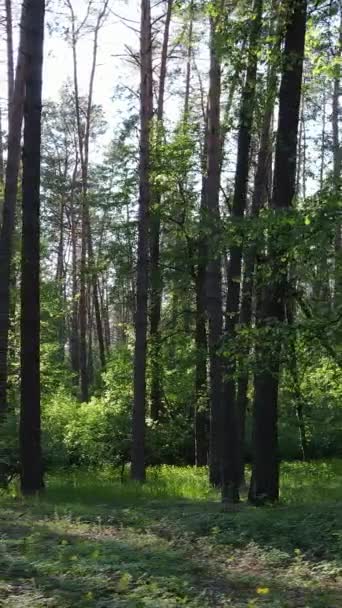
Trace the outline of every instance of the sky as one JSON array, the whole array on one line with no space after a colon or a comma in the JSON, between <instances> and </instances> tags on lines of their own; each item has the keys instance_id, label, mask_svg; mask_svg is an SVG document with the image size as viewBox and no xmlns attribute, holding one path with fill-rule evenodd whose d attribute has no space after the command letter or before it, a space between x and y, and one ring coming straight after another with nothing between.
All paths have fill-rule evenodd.
<instances>
[{"instance_id":1,"label":"sky","mask_svg":"<svg viewBox=\"0 0 342 608\"><path fill-rule=\"evenodd\" d=\"M111 11L100 32L94 91L94 103L102 105L110 126L118 122L122 104L114 98L116 86L123 83L134 87L139 77L138 70L128 65L125 60L126 53L125 44L138 50L139 44L138 33L131 29L139 27L140 14L138 0L110 0L109 4ZM62 86L68 78L72 79L72 50L58 29L58 25L67 25L68 12L64 6L64 0L50 0L47 4L44 49L43 82L43 99L57 99ZM83 37L78 46L78 58L79 66L78 75L81 94L86 94L88 89L92 50L92 37L90 33ZM4 36L2 40L0 51L0 63L1 107L6 110L6 50ZM21 0L13 0L13 18L15 54L18 46L18 24L20 17ZM71 0L76 16L81 19L84 17L87 4L84 0ZM104 136L104 140L109 140L113 129L109 128ZM95 6L101 6L103 0L94 0Z\"/></svg>"},{"instance_id":2,"label":"sky","mask_svg":"<svg viewBox=\"0 0 342 608\"><path fill-rule=\"evenodd\" d=\"M127 53L126 46L138 51L139 47L140 0L109 0L109 15L100 32L94 91L94 102L102 106L109 126L97 144L98 157L106 146L112 140L116 127L122 123L122 118L127 110L127 104L117 97L115 90L118 85L125 85L132 89L136 89L139 82L138 69L127 62ZM44 58L43 85L43 99L57 99L62 86L68 78L72 79L72 50L61 33L61 25L68 26L68 11L65 0L47 0ZM92 53L92 34L87 34L80 40L78 47L78 60L79 66L78 75L81 94L87 94ZM4 36L0 37L0 100L2 109L6 111L6 46ZM13 0L14 45L17 50L21 0ZM172 120L177 116L179 107L172 90L166 102L166 115ZM88 0L71 0L76 17L82 21L85 14ZM208 54L204 44L202 57L197 55L196 59L205 75ZM104 0L92 0L95 6L100 7ZM3 128L6 128L6 119L3 119Z\"/></svg>"}]
</instances>

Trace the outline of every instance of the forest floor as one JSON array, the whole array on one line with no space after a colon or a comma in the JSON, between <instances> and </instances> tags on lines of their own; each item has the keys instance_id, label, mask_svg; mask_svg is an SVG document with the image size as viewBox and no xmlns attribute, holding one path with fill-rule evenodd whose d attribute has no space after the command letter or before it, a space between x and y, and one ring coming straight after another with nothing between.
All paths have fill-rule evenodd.
<instances>
[{"instance_id":1,"label":"forest floor","mask_svg":"<svg viewBox=\"0 0 342 608\"><path fill-rule=\"evenodd\" d=\"M110 479L109 473L80 473L50 476L44 497L24 501L14 495L0 497L0 606L7 608L170 608L177 607L202 608L217 607L250 608L273 607L342 608L342 462L284 465L282 471L282 503L275 507L255 508L242 504L227 512L223 512L217 495L208 487L205 472L189 468L162 467L149 473L149 480L143 488L131 483L120 484L118 479Z\"/></svg>"}]
</instances>

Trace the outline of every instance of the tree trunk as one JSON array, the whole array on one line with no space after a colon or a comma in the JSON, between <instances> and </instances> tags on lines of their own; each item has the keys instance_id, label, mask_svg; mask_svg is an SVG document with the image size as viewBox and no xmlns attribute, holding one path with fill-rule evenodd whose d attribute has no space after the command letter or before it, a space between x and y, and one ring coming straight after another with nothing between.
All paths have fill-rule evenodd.
<instances>
[{"instance_id":1,"label":"tree trunk","mask_svg":"<svg viewBox=\"0 0 342 608\"><path fill-rule=\"evenodd\" d=\"M11 0L5 0L6 18L6 33L7 55L7 75L8 97L8 117L10 117L11 111L10 112L14 90L14 70L13 47L13 36L12 13L12 5Z\"/></svg>"},{"instance_id":2,"label":"tree trunk","mask_svg":"<svg viewBox=\"0 0 342 608\"><path fill-rule=\"evenodd\" d=\"M209 436L208 396L207 391L207 342L206 319L205 294L205 264L199 258L196 274L195 284L196 294L196 321L195 334L196 356L195 389L195 462L196 466L204 466L208 465L209 444L208 440Z\"/></svg>"},{"instance_id":3,"label":"tree trunk","mask_svg":"<svg viewBox=\"0 0 342 608\"><path fill-rule=\"evenodd\" d=\"M6 171L6 177L3 212L3 220L0 237L0 413L6 412L7 408L8 355L8 338L10 326L11 267L13 253L12 249L15 224L15 218L20 157L21 132L23 116L24 92L24 74L26 59L24 47L26 33L24 29L25 13L25 6L23 4L21 20L19 50L16 71L15 87L13 96L9 121L8 149Z\"/></svg>"},{"instance_id":4,"label":"tree trunk","mask_svg":"<svg viewBox=\"0 0 342 608\"><path fill-rule=\"evenodd\" d=\"M57 282L58 295L61 309L60 316L58 320L58 333L59 355L59 360L63 363L65 354L65 335L64 296L65 291L64 270L64 223L65 203L64 198L62 195L60 203L59 232L59 239L57 255L56 284Z\"/></svg>"},{"instance_id":5,"label":"tree trunk","mask_svg":"<svg viewBox=\"0 0 342 608\"><path fill-rule=\"evenodd\" d=\"M40 274L39 270L40 260L40 183L42 76L45 0L26 0L24 26L26 43L25 52L27 59L27 71L25 75L24 132L22 195L22 253L21 266L22 270L21 285L21 394L20 427L21 485L23 494L31 494L40 490L43 486L40 422Z\"/></svg>"},{"instance_id":6,"label":"tree trunk","mask_svg":"<svg viewBox=\"0 0 342 608\"><path fill-rule=\"evenodd\" d=\"M157 190L153 198L151 218L151 293L150 316L151 360L151 417L155 420L159 419L162 408L162 376L160 329L163 281L160 266L160 232L161 224L160 220L161 206L161 194ZM157 156L160 156L159 149L162 139L165 87L167 71L167 66L169 35L172 10L173 0L168 0L161 57L158 101L157 114Z\"/></svg>"},{"instance_id":7,"label":"tree trunk","mask_svg":"<svg viewBox=\"0 0 342 608\"><path fill-rule=\"evenodd\" d=\"M4 153L3 144L3 140L2 119L2 112L0 107L0 186L2 190L4 183L4 156L3 151ZM0 227L1 229L2 219L2 200L0 203Z\"/></svg>"},{"instance_id":8,"label":"tree trunk","mask_svg":"<svg viewBox=\"0 0 342 608\"><path fill-rule=\"evenodd\" d=\"M278 74L278 58L282 36L282 25L280 24L276 33L272 24L275 13L272 9L271 18L270 35L277 36L273 47L268 70L264 116L262 121L260 141L250 214L251 218L257 219L260 211L266 204L272 180L270 173L272 169L272 140L271 133L275 101L277 92ZM255 285L255 266L258 252L258 248L254 243L245 247L244 254L244 266L239 325L249 328L252 322L252 314L253 296ZM244 466L245 423L248 400L249 372L244 360L242 371L239 374L237 388L237 410L239 433L239 446L238 453L240 468L240 485L245 486ZM249 350L245 355L246 360L249 356Z\"/></svg>"},{"instance_id":9,"label":"tree trunk","mask_svg":"<svg viewBox=\"0 0 342 608\"><path fill-rule=\"evenodd\" d=\"M153 116L152 65L151 15L150 0L141 0L140 64L141 76L140 101L140 156L139 179L139 207L138 230L137 274L136 297L135 331L134 370L134 393L132 427L132 463L131 474L133 479L142 482L145 478L145 420L146 398L146 365L147 343L147 309L149 276L148 261L149 235L149 217L151 197L150 170L150 141L151 121Z\"/></svg>"},{"instance_id":10,"label":"tree trunk","mask_svg":"<svg viewBox=\"0 0 342 608\"><path fill-rule=\"evenodd\" d=\"M254 455L251 486L249 492L249 499L257 504L266 501L277 502L279 495L279 470L277 426L278 392L280 366L281 334L273 332L283 325L287 282L287 273L286 252L283 245L279 245L279 234L275 229L268 243L271 276L263 292L260 314L260 326L269 337L256 346L256 359L258 367L255 376L254 383L255 389L253 419L253 431ZM297 143L306 25L306 0L289 0L288 7L289 11L283 56L283 67L279 98L279 118L276 144L272 208L279 217L291 208L295 192Z\"/></svg>"},{"instance_id":11,"label":"tree trunk","mask_svg":"<svg viewBox=\"0 0 342 608\"><path fill-rule=\"evenodd\" d=\"M333 142L333 170L334 186L337 197L340 196L341 182L342 149L340 143L339 124L340 126L340 106L341 84L341 65L337 63L336 68L337 73L334 79L333 89L332 120ZM334 290L334 306L337 307L341 301L342 275L341 257L342 247L342 241L341 220L338 218L335 233L335 267ZM337 44L337 55L341 60L342 48L342 6L340 3L340 13L339 36Z\"/></svg>"},{"instance_id":12,"label":"tree trunk","mask_svg":"<svg viewBox=\"0 0 342 608\"><path fill-rule=\"evenodd\" d=\"M191 78L191 64L193 48L193 18L194 4L194 0L191 0L189 7L189 18L188 41L187 59L186 68L185 93L184 98L184 120L185 124L187 124L189 117L190 88Z\"/></svg>"},{"instance_id":13,"label":"tree trunk","mask_svg":"<svg viewBox=\"0 0 342 608\"><path fill-rule=\"evenodd\" d=\"M80 354L79 331L79 307L78 296L79 292L77 266L78 268L77 251L77 231L74 202L74 189L72 186L71 199L71 238L72 260L71 264L72 280L72 302L71 317L70 340L70 361L73 374L73 382L75 386L79 387L80 365ZM77 163L76 163L73 175L73 185L75 181L77 172Z\"/></svg>"},{"instance_id":14,"label":"tree trunk","mask_svg":"<svg viewBox=\"0 0 342 608\"><path fill-rule=\"evenodd\" d=\"M252 23L249 46L247 73L241 101L238 141L237 161L232 210L232 216L234 220L241 220L246 210L250 147L253 121L257 69L258 43L262 20L263 0L255 0L253 11L254 19ZM227 363L227 378L224 385L224 441L223 464L223 480L222 497L224 501L235 501L239 499L239 464L236 401L235 373L236 369L235 355L229 355ZM225 328L229 343L233 343L239 318L239 308L242 258L242 244L233 244L230 249L230 257L228 269L228 290L226 312L226 324Z\"/></svg>"},{"instance_id":15,"label":"tree trunk","mask_svg":"<svg viewBox=\"0 0 342 608\"><path fill-rule=\"evenodd\" d=\"M294 325L295 317L295 303L293 299L290 301L286 302L286 314L287 322L290 328L288 365L292 380L292 390L295 406L295 413L297 420L299 436L299 440L301 455L303 461L307 460L307 453L308 443L306 433L304 412L306 404L302 394L298 372L297 353L296 343L297 339L296 332Z\"/></svg>"},{"instance_id":16,"label":"tree trunk","mask_svg":"<svg viewBox=\"0 0 342 608\"><path fill-rule=\"evenodd\" d=\"M93 344L93 303L91 294L92 294L91 284L89 284L87 292L87 319L88 323L87 330L88 341L87 346L88 350L87 355L87 361L88 363L87 368L88 380L90 387L94 382L94 367ZM91 283L91 281L88 282Z\"/></svg>"},{"instance_id":17,"label":"tree trunk","mask_svg":"<svg viewBox=\"0 0 342 608\"><path fill-rule=\"evenodd\" d=\"M90 223L89 216L87 219L88 243L89 261L92 281L90 287L92 292L94 308L96 328L99 350L99 354L101 369L104 370L106 366L105 343L101 315L98 284L96 269L94 268L95 258L93 251ZM89 215L89 208L88 213Z\"/></svg>"},{"instance_id":18,"label":"tree trunk","mask_svg":"<svg viewBox=\"0 0 342 608\"><path fill-rule=\"evenodd\" d=\"M81 121L80 99L79 95L78 78L77 49L77 39L75 15L70 0L68 0L68 4L71 16L73 64L73 71L76 115L78 142L82 179L81 231L81 255L80 264L79 317L79 358L80 380L80 397L82 402L87 402L89 399L89 383L87 367L87 297L86 282L87 260L87 200L86 196L87 186L87 173L84 156L84 139Z\"/></svg>"},{"instance_id":19,"label":"tree trunk","mask_svg":"<svg viewBox=\"0 0 342 608\"><path fill-rule=\"evenodd\" d=\"M222 296L221 257L217 237L220 232L220 214L219 205L221 141L220 124L221 67L218 54L217 33L217 19L211 18L210 23L210 60L209 83L208 112L208 155L207 168L206 199L208 218L208 240L210 247L206 272L206 289L207 311L209 326L208 335L210 378L210 482L217 486L221 484L222 428L222 356L220 352L222 345L223 323Z\"/></svg>"},{"instance_id":20,"label":"tree trunk","mask_svg":"<svg viewBox=\"0 0 342 608\"><path fill-rule=\"evenodd\" d=\"M97 280L94 270L94 264L89 212L88 191L89 149L93 100L93 94L98 47L98 38L100 30L107 13L107 9L109 0L103 0L102 5L98 13L93 32L94 33L92 54L92 62L89 82L86 113L84 126L82 126L78 78L77 44L81 29L76 28L76 19L71 0L67 0L71 18L71 43L73 55L73 71L77 129L82 181L81 241L80 288L79 322L80 326L80 368L81 400L85 402L89 401L89 383L87 349L87 273L89 264L92 276L92 287L96 318L101 364L105 364L105 359L103 333L100 315ZM81 28L86 25L86 21L84 21Z\"/></svg>"}]
</instances>

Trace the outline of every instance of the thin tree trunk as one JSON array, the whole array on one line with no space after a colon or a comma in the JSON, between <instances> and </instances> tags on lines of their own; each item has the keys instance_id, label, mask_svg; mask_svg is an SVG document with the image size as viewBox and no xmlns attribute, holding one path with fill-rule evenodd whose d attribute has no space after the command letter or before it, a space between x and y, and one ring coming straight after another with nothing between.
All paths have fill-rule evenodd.
<instances>
[{"instance_id":1,"label":"thin tree trunk","mask_svg":"<svg viewBox=\"0 0 342 608\"><path fill-rule=\"evenodd\" d=\"M283 67L279 98L279 117L276 146L272 206L274 213L280 216L290 209L295 194L297 143L305 41L307 0L289 0L288 7L289 11L283 56ZM277 501L279 497L279 469L277 423L278 396L281 344L281 335L277 332L272 340L264 341L256 346L256 361L258 366L254 380L253 444L254 452L252 479L248 498L257 504L266 501ZM286 298L287 274L286 252L283 245L279 245L279 234L274 230L268 246L271 276L262 296L260 326L269 335L284 323L284 310Z\"/></svg>"},{"instance_id":2,"label":"thin tree trunk","mask_svg":"<svg viewBox=\"0 0 342 608\"><path fill-rule=\"evenodd\" d=\"M106 366L105 346L103 328L102 324L100 304L99 297L98 282L97 278L96 271L93 267L95 259L93 251L91 232L89 217L87 218L88 230L88 244L89 260L92 280L91 285L94 307L95 319L98 342L99 350L99 354L101 369L104 370Z\"/></svg>"},{"instance_id":3,"label":"thin tree trunk","mask_svg":"<svg viewBox=\"0 0 342 608\"><path fill-rule=\"evenodd\" d=\"M22 253L21 266L22 270L21 285L21 398L20 423L21 490L25 494L31 494L40 490L43 486L40 422L40 249L40 180L41 134L42 76L45 0L25 0L25 20L23 25L25 32L25 53L27 57L27 72L25 76L24 133L22 195Z\"/></svg>"},{"instance_id":4,"label":"thin tree trunk","mask_svg":"<svg viewBox=\"0 0 342 608\"><path fill-rule=\"evenodd\" d=\"M209 436L209 427L207 383L207 342L206 319L205 292L205 264L199 258L195 279L196 301L196 321L195 334L196 356L195 389L195 462L196 466L204 466L208 464L209 444L208 440Z\"/></svg>"},{"instance_id":5,"label":"thin tree trunk","mask_svg":"<svg viewBox=\"0 0 342 608\"><path fill-rule=\"evenodd\" d=\"M287 322L290 328L289 349L288 365L292 380L292 389L295 406L295 412L297 420L299 436L299 440L301 455L303 461L307 460L307 453L308 443L306 433L304 413L305 407L306 404L302 394L298 372L297 351L296 343L297 339L296 331L294 326L295 314L295 302L293 300L286 302L286 314Z\"/></svg>"},{"instance_id":6,"label":"thin tree trunk","mask_svg":"<svg viewBox=\"0 0 342 608\"><path fill-rule=\"evenodd\" d=\"M189 116L190 87L191 81L191 67L193 47L193 20L194 0L191 0L189 7L189 19L188 42L187 56L186 71L185 90L184 103L184 118L185 124L187 124Z\"/></svg>"},{"instance_id":7,"label":"thin tree trunk","mask_svg":"<svg viewBox=\"0 0 342 608\"><path fill-rule=\"evenodd\" d=\"M25 16L25 4L23 4L21 20L19 49L14 92L9 120L8 148L3 213L3 220L0 237L0 413L4 413L7 409L8 354L8 338L10 326L11 269L13 254L13 238L14 232L20 157L20 149L24 99L24 74L26 59L24 48L25 44L25 32L24 28Z\"/></svg>"},{"instance_id":8,"label":"thin tree trunk","mask_svg":"<svg viewBox=\"0 0 342 608\"><path fill-rule=\"evenodd\" d=\"M202 184L200 210L200 235L196 244L197 265L193 269L193 276L195 285L196 303L195 326L195 340L196 362L194 407L193 411L194 419L194 440L195 462L196 466L204 466L208 464L209 450L209 437L210 429L207 378L207 353L208 349L207 342L206 311L206 270L207 260L206 249L205 222L207 170L208 140L208 117L206 112L204 119L205 128L204 135L204 144L202 156ZM192 72L193 37L193 24L194 2L191 0L189 7L189 24L184 106L184 129L187 129L189 121L191 76Z\"/></svg>"},{"instance_id":9,"label":"thin tree trunk","mask_svg":"<svg viewBox=\"0 0 342 608\"><path fill-rule=\"evenodd\" d=\"M90 138L94 83L95 77L98 46L98 35L106 15L109 0L104 0L101 9L98 14L94 30L92 61L88 92L85 129L82 128L78 78L77 44L80 31L76 29L76 20L71 0L67 0L71 18L72 35L71 39L73 56L73 70L78 140L81 165L82 183L81 243L80 292L79 320L80 324L80 364L81 400L87 402L89 398L89 380L87 367L88 363L87 357L87 257L91 269L94 301L101 365L105 364L105 359L103 333L99 307L97 279L95 274L89 213L88 192L89 146Z\"/></svg>"},{"instance_id":10,"label":"thin tree trunk","mask_svg":"<svg viewBox=\"0 0 342 608\"><path fill-rule=\"evenodd\" d=\"M147 309L149 276L148 261L149 235L149 219L151 196L150 171L150 144L151 122L153 114L151 17L150 0L141 0L140 64L141 74L140 103L140 122L141 126L140 137L139 197L138 238L136 301L135 328L134 373L134 391L132 429L132 463L131 474L133 479L142 482L145 478L145 422L146 400L146 366L147 344Z\"/></svg>"},{"instance_id":11,"label":"thin tree trunk","mask_svg":"<svg viewBox=\"0 0 342 608\"><path fill-rule=\"evenodd\" d=\"M151 416L154 420L158 420L160 416L162 408L162 374L160 328L163 284L162 275L160 268L160 235L161 223L160 219L161 207L161 194L157 191L153 198L151 218L151 281L150 328L151 350ZM157 155L160 155L159 149L163 135L163 123L164 107L165 87L167 72L167 66L169 35L173 3L173 0L168 0L161 57L157 114Z\"/></svg>"},{"instance_id":12,"label":"thin tree trunk","mask_svg":"<svg viewBox=\"0 0 342 608\"><path fill-rule=\"evenodd\" d=\"M7 76L8 98L8 117L10 117L11 111L11 107L14 90L14 69L13 46L13 36L12 13L12 5L11 0L5 0L6 20L6 34L7 56Z\"/></svg>"},{"instance_id":13,"label":"thin tree trunk","mask_svg":"<svg viewBox=\"0 0 342 608\"><path fill-rule=\"evenodd\" d=\"M250 150L256 83L259 34L261 29L263 0L255 0L253 11L254 18L251 28L246 79L242 94L239 127L237 161L232 212L232 217L237 220L243 219L246 208ZM235 377L236 365L235 355L230 355L227 361L227 378L224 384L224 436L222 497L224 501L234 501L239 499L239 466L237 422ZM230 257L228 271L228 288L225 329L230 344L234 340L239 317L239 308L242 258L242 245L233 244L230 250Z\"/></svg>"},{"instance_id":14,"label":"thin tree trunk","mask_svg":"<svg viewBox=\"0 0 342 608\"><path fill-rule=\"evenodd\" d=\"M71 16L72 36L73 70L76 116L78 141L82 179L82 195L81 218L81 248L80 271L79 310L79 357L80 379L80 395L81 401L86 402L89 400L89 382L87 370L87 304L86 281L87 259L87 216L86 207L87 203L86 196L86 190L87 178L84 155L84 143L81 119L80 101L78 82L77 45L77 37L75 16L71 2L67 0Z\"/></svg>"},{"instance_id":15,"label":"thin tree trunk","mask_svg":"<svg viewBox=\"0 0 342 608\"><path fill-rule=\"evenodd\" d=\"M64 304L64 294L65 290L64 285L64 276L65 278L64 269L64 223L65 203L63 195L60 204L59 231L59 239L57 255L57 259L56 280L60 305L61 307L60 317L58 320L58 333L59 355L60 361L63 362L65 353L64 351L65 343L65 327Z\"/></svg>"},{"instance_id":16,"label":"thin tree trunk","mask_svg":"<svg viewBox=\"0 0 342 608\"><path fill-rule=\"evenodd\" d=\"M92 293L91 284L89 284L87 292L87 315L88 325L87 329L88 341L87 346L88 350L87 355L88 367L87 369L89 385L91 386L94 381L94 367L93 344L93 303L91 295Z\"/></svg>"},{"instance_id":17,"label":"thin tree trunk","mask_svg":"<svg viewBox=\"0 0 342 608\"><path fill-rule=\"evenodd\" d=\"M74 190L74 186L76 178L78 162L76 161L73 175L73 179L71 195L71 208L70 212L71 232L71 255L72 259L71 263L72 281L72 302L71 319L70 342L70 361L73 374L73 382L75 386L79 386L80 366L80 354L79 331L79 307L78 296L79 292L77 266L78 268L77 251L77 230L75 212Z\"/></svg>"},{"instance_id":18,"label":"thin tree trunk","mask_svg":"<svg viewBox=\"0 0 342 608\"><path fill-rule=\"evenodd\" d=\"M334 186L337 196L340 196L341 182L342 148L340 144L339 124L340 122L340 106L341 82L341 65L337 63L336 67L337 73L334 79L333 88L332 120L333 142L333 170ZM335 269L334 292L334 306L337 307L341 300L342 275L341 268L342 237L341 224L341 220L337 219L335 235ZM340 13L339 36L337 44L337 57L341 60L342 48L342 4L340 4Z\"/></svg>"}]
</instances>

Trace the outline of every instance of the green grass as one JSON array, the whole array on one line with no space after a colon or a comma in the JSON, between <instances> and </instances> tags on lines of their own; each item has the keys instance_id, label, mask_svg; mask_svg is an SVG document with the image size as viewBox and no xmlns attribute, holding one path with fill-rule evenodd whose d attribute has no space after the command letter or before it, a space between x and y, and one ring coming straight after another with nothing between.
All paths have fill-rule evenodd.
<instances>
[{"instance_id":1,"label":"green grass","mask_svg":"<svg viewBox=\"0 0 342 608\"><path fill-rule=\"evenodd\" d=\"M243 504L226 513L222 511L218 494L208 486L206 471L189 468L162 467L148 471L148 481L143 486L129 482L122 484L111 471L49 475L45 496L28 500L2 495L0 502L0 608L170 608L177 607L204 608L215 607L342 608L342 461L333 461L328 463L285 464L282 469L282 501L277 507L254 508Z\"/></svg>"}]
</instances>

